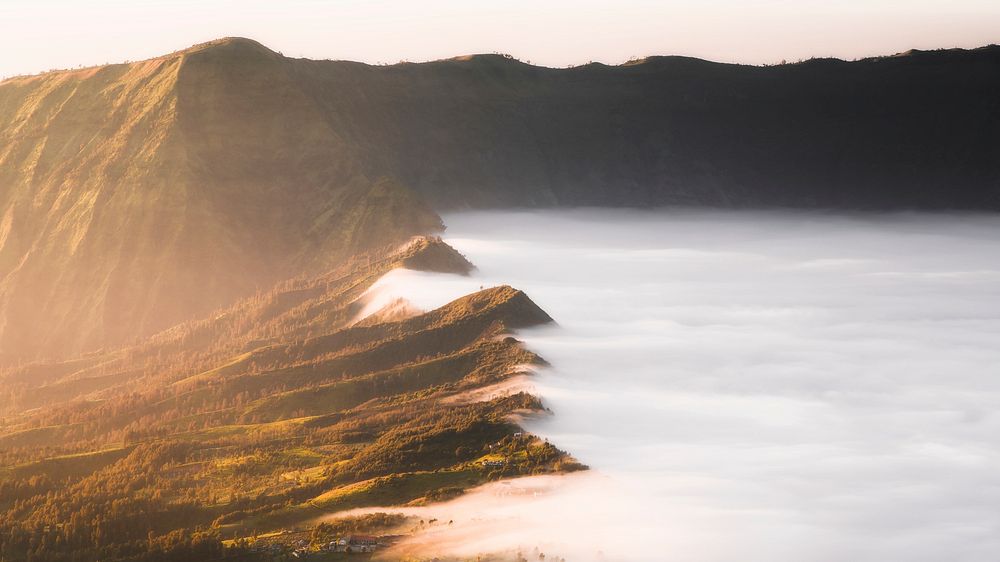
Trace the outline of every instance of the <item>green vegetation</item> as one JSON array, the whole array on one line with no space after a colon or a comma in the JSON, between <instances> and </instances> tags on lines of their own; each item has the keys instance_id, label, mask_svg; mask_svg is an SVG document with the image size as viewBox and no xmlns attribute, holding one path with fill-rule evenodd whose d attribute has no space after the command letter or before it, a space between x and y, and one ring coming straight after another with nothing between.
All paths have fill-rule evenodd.
<instances>
[{"instance_id":1,"label":"green vegetation","mask_svg":"<svg viewBox=\"0 0 1000 562\"><path fill-rule=\"evenodd\" d=\"M40 369L32 364L3 375L15 391L2 406L5 417L0 434L0 552L4 560L180 560L262 556L260 545L288 540L280 530L309 525L318 517L358 507L418 504L444 500L491 479L570 469L572 460L552 446L526 437L513 438L521 429L509 421L511 413L542 409L538 399L522 392L475 403L451 398L518 374L519 366L542 361L507 334L512 328L547 322L550 318L518 290L501 286L464 297L436 310L392 319L357 321L358 297L383 273L404 263L467 272L469 263L437 238L423 238L401 247L358 256L323 276L286 283L197 322L187 323L122 349L45 367L50 376L37 379L26 375ZM23 409L27 395L43 406ZM502 464L486 466L485 459L503 458ZM88 380L115 381L87 387Z\"/></svg>"},{"instance_id":2,"label":"green vegetation","mask_svg":"<svg viewBox=\"0 0 1000 562\"><path fill-rule=\"evenodd\" d=\"M399 514L373 513L360 516L338 518L331 521L323 522L315 527L312 534L312 542L317 543L327 542L331 538L353 533L368 533L392 530L400 527L406 522L407 518Z\"/></svg>"},{"instance_id":3,"label":"green vegetation","mask_svg":"<svg viewBox=\"0 0 1000 562\"><path fill-rule=\"evenodd\" d=\"M335 130L287 68L286 59L250 41L221 41L141 62L10 79L0 83L0 294L0 366L41 358L65 359L75 354L130 343L188 319L203 316L287 278L313 276L342 263L355 253L405 243L410 237L442 230L440 219L404 184L364 165L356 147ZM286 292L288 298L309 298Z\"/></svg>"}]
</instances>

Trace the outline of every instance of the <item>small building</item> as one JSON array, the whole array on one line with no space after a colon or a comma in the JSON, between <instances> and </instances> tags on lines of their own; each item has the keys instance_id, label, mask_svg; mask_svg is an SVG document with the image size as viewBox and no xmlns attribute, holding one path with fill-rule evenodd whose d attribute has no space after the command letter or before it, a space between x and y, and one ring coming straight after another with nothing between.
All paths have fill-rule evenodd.
<instances>
[{"instance_id":1,"label":"small building","mask_svg":"<svg viewBox=\"0 0 1000 562\"><path fill-rule=\"evenodd\" d=\"M351 535L342 538L337 542L338 550L342 550L349 553L366 553L375 551L379 544L378 537L367 535Z\"/></svg>"}]
</instances>

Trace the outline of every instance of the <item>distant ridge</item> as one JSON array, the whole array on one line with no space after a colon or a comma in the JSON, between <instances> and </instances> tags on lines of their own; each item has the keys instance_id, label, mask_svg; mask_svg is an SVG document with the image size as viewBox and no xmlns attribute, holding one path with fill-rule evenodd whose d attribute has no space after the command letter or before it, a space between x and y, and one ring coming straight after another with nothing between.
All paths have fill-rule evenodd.
<instances>
[{"instance_id":1,"label":"distant ridge","mask_svg":"<svg viewBox=\"0 0 1000 562\"><path fill-rule=\"evenodd\" d=\"M310 88L348 135L367 148L369 165L402 178L437 208L609 205L615 206L684 205L857 209L1000 210L1000 108L1000 47L993 45L970 50L915 51L848 62L837 59L815 59L770 66L725 64L678 56L653 56L614 66L596 63L563 69L533 66L502 55L471 55L430 62L379 67L342 62L296 60L292 65L310 69Z\"/></svg>"},{"instance_id":2,"label":"distant ridge","mask_svg":"<svg viewBox=\"0 0 1000 562\"><path fill-rule=\"evenodd\" d=\"M892 54L865 57L849 61L835 57L813 57L777 64L752 64L723 62L682 55L651 55L630 59L619 64L596 62L568 66L564 69L580 68L592 65L611 68L640 66L646 64L656 65L676 61L688 61L710 65L740 66L758 68L799 65L817 61L856 62L870 62L898 58L920 56L965 56L1000 51L1000 44L988 44L980 47L968 48L910 49ZM111 63L78 68L55 69L43 72L5 77L1 82L27 79L56 73L75 73L97 68L154 61L216 48L239 48L255 50L277 57L286 58L282 54L251 38L231 36L206 41L171 53L137 61ZM339 59L297 59L321 62L332 62L380 68L409 65L428 65L445 62L471 62L479 60L505 61L538 69L561 70L565 68L535 65L502 53L470 53L441 59L417 62L405 61L389 64L375 64Z\"/></svg>"}]
</instances>

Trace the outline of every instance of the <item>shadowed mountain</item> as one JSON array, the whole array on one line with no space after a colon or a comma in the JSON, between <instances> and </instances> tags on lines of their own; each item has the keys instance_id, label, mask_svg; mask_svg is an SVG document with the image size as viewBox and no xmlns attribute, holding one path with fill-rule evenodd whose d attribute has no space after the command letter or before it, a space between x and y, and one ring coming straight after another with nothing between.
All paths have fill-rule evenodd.
<instances>
[{"instance_id":1,"label":"shadowed mountain","mask_svg":"<svg viewBox=\"0 0 1000 562\"><path fill-rule=\"evenodd\" d=\"M288 63L340 133L360 146L370 167L400 177L438 207L694 204L733 207L777 206L860 209L1000 209L1000 46L973 50L919 51L852 62L824 59L770 67L728 65L681 57L653 57L618 66L594 64L568 69L539 68L497 55L478 55L428 63L373 67L354 63L295 60Z\"/></svg>"}]
</instances>

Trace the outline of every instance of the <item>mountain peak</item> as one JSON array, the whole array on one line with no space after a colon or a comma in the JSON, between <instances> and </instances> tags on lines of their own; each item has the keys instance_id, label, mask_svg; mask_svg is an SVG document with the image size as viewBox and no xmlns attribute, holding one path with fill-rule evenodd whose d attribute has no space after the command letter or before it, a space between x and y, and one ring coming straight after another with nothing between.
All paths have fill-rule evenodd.
<instances>
[{"instance_id":1,"label":"mountain peak","mask_svg":"<svg viewBox=\"0 0 1000 562\"><path fill-rule=\"evenodd\" d=\"M199 316L287 277L325 271L359 250L406 242L411 236L441 230L440 220L407 185L370 176L356 150L328 120L329 112L285 66L293 63L253 40L227 37L157 59L0 84L0 183L4 188L0 232L0 362L49 357L118 345Z\"/></svg>"},{"instance_id":2,"label":"mountain peak","mask_svg":"<svg viewBox=\"0 0 1000 562\"><path fill-rule=\"evenodd\" d=\"M225 37L194 45L182 51L184 53L193 53L207 51L219 51L240 52L264 54L271 56L277 56L277 53L255 40L243 37Z\"/></svg>"},{"instance_id":3,"label":"mountain peak","mask_svg":"<svg viewBox=\"0 0 1000 562\"><path fill-rule=\"evenodd\" d=\"M468 63L474 65L507 65L530 66L529 64L514 57L512 55L499 53L475 53L447 58L436 62L447 62Z\"/></svg>"},{"instance_id":4,"label":"mountain peak","mask_svg":"<svg viewBox=\"0 0 1000 562\"><path fill-rule=\"evenodd\" d=\"M484 289L458 299L431 313L440 316L439 322L446 322L458 317L480 316L494 320L499 320L508 328L515 329L536 326L553 322L553 319L523 292L508 285L501 285Z\"/></svg>"}]
</instances>

